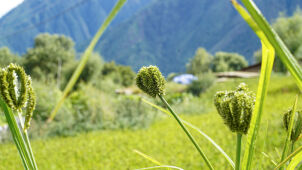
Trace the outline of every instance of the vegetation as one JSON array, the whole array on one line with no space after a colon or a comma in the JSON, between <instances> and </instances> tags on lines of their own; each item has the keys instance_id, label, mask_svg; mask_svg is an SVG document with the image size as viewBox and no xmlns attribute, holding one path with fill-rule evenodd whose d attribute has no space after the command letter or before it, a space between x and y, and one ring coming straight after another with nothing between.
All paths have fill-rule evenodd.
<instances>
[{"instance_id":1,"label":"vegetation","mask_svg":"<svg viewBox=\"0 0 302 170\"><path fill-rule=\"evenodd\" d=\"M244 57L236 53L218 52L217 52L213 60L213 71L216 72L233 71L239 70L247 66L248 64Z\"/></svg>"},{"instance_id":2,"label":"vegetation","mask_svg":"<svg viewBox=\"0 0 302 170\"><path fill-rule=\"evenodd\" d=\"M195 169L206 168L198 153L194 151L194 147L190 142L174 120L166 117L160 113L162 118L146 129L128 130L130 129L118 130L105 130L79 134L73 137L56 137L45 140L33 140L32 145L39 168L43 169L51 167L51 169L84 169L88 168L109 169L118 169L122 167L130 169L136 169L155 165L154 164L132 152L136 149L151 156L157 160L165 164L177 166L186 169ZM270 160L278 162L283 148L284 140L286 136L282 120L284 112L291 107L295 96L299 91L295 84L294 80L290 77L274 75L270 84L267 101L264 106L266 108L261 124L262 129L259 133L257 141L257 148L255 151L255 158L253 162L253 167L257 169L272 169L276 166ZM256 91L258 79L237 79L226 82L217 83L198 98L190 99L197 108L191 108L189 115L183 111L183 107L189 107L185 101L180 104L172 105L176 112L183 114L180 116L185 120L195 125L205 132L223 148L227 154L232 155L231 159L235 159L236 135L229 130L217 112L213 103L215 91L235 89L241 82L245 82L249 87L251 91ZM192 134L208 156L215 168L220 167L227 169L231 169L228 163L210 143L196 132L190 130ZM22 169L21 160L15 159L18 153L12 144L0 144L0 152L2 156L0 158L0 169L5 169L9 166L13 169ZM299 139L293 148L295 149L302 144ZM143 103L141 105L149 109L152 108ZM301 109L302 107L299 103L297 108ZM241 139L246 142L246 136ZM189 149L191 154L187 154ZM200 110L202 107L207 109ZM168 84L166 86L173 87Z\"/></svg>"},{"instance_id":3,"label":"vegetation","mask_svg":"<svg viewBox=\"0 0 302 170\"><path fill-rule=\"evenodd\" d=\"M172 82L167 82L157 66L141 67L135 79L136 87L132 85L135 74L130 67L118 65L113 62L108 63L102 60L100 55L93 53L93 49L109 24L127 0L119 0L92 40L79 61L75 60L75 53L72 40L64 36L44 34L40 35L36 38L34 47L27 52L22 59L17 58L6 49L2 50L3 56L9 56L12 61L20 62L33 76L33 81L21 66L12 64L0 70L0 106L4 114L0 120L3 121L4 116L11 133L11 138L15 144L24 169L38 169L39 162L37 163L34 155L40 155L52 153L43 153L47 149L34 150L29 141L29 129L31 137L36 138L35 145L46 145L38 141L46 137L57 136L53 139L46 139L50 149L60 152L57 146L64 142L62 150L69 158L74 157L72 165L66 164L54 165L63 162L54 160L40 165L58 169L69 169L80 168L77 164L79 158L85 169L94 167L117 169L121 167L111 161L130 157L129 151L132 151L159 166L152 168L205 168L212 169L222 166L238 170L284 168L293 169L300 166L302 158L302 147L295 147L300 144L302 121L298 102L299 96L294 97L302 88L302 69L299 63L285 44L262 15L256 5L249 0L242 0L244 7L234 0L231 1L234 7L260 39L262 47L261 71L258 79L239 79L222 83L218 81L215 86L212 71L230 71L237 70L247 65L244 57L235 53L217 52L214 58L202 48L198 49L195 56L188 64L187 71L201 77L189 85L177 85ZM275 56L275 52L288 71L292 74L293 80L289 77L275 76L270 84ZM18 166L11 157L17 152L11 152L11 142L0 146L5 151L4 158L0 157L0 163ZM162 118L168 115L173 117L177 122L162 119L163 123L159 122L151 127L156 133L144 128L149 126L158 118ZM104 158L104 165L90 164L90 160L100 160L96 157ZM237 141L231 140L235 137L223 129L223 122L237 137ZM159 159L143 153L141 149L150 150L152 154L159 154ZM291 108L283 115L275 112L284 113L284 105ZM171 155L173 162L166 156L175 151L179 153ZM263 124L263 119L266 123L266 131L259 127ZM165 147L160 153L155 152L157 147ZM36 96L41 97L41 103L36 104ZM106 160L111 153L116 153L112 159ZM187 138L182 138L179 126ZM83 138L84 143L72 141ZM192 120L193 124L183 119L182 117ZM163 141L158 139L169 139L172 134L172 140ZM97 147L103 148L103 152L99 152ZM219 114L208 114L215 113L214 105ZM263 162L262 155L268 160ZM178 164L185 160L187 164ZM38 114L33 114L35 107ZM176 113L190 114L192 115L181 115ZM246 144L242 150L242 142ZM104 130L90 133L94 130ZM89 132L87 135L79 132ZM286 131L281 128L284 124ZM171 133L164 133L167 129ZM284 139L279 135L284 134ZM63 140L58 138L68 137ZM141 165L136 162L135 166ZM38 84L32 86L33 82ZM71 146L73 151L69 150ZM190 154L181 154L185 152Z\"/></svg>"}]
</instances>

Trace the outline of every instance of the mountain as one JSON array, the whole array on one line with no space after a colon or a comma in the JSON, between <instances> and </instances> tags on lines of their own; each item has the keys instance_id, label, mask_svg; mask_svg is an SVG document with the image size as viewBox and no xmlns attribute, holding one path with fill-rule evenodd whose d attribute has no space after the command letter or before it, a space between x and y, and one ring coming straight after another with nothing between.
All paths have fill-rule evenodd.
<instances>
[{"instance_id":1,"label":"mountain","mask_svg":"<svg viewBox=\"0 0 302 170\"><path fill-rule=\"evenodd\" d=\"M251 64L254 51L260 48L260 43L258 39L245 22L233 8L229 0L221 0L217 1L209 0L191 0L187 1L181 0L156 0L147 8L137 13L126 22L122 23L105 34L102 41L97 48L107 60L114 60L120 63L133 66L137 70L140 66L152 64L159 66L161 70L165 73L181 71L185 71L185 65L194 54L196 49L201 46L204 47L212 53L219 51L237 52L245 56ZM271 21L278 16L281 11L291 15L297 7L302 5L302 0L281 0L277 1L273 0L255 0L256 5L257 4L269 21Z\"/></svg>"},{"instance_id":2,"label":"mountain","mask_svg":"<svg viewBox=\"0 0 302 170\"><path fill-rule=\"evenodd\" d=\"M233 8L229 0L221 0L217 1L209 0L129 0L123 8L104 35L96 48L108 62L113 60L121 64L130 65L136 70L144 65L158 65L165 74L172 72L178 72L185 71L185 65L194 54L197 47L204 47L213 54L218 51L237 52L245 56L250 63L252 62L252 56L254 51L260 48L260 42L245 22ZM31 47L35 36L40 33L45 32L64 34L71 37L76 43L77 50L82 51L86 46L98 28L117 0L29 0L25 0L23 3L0 19L0 46L7 46L13 50L21 54L25 52L27 48ZM267 19L272 22L277 18L280 12L284 12L288 15L292 15L296 8L302 5L302 0L254 0L259 7Z\"/></svg>"},{"instance_id":3,"label":"mountain","mask_svg":"<svg viewBox=\"0 0 302 170\"><path fill-rule=\"evenodd\" d=\"M26 50L26 49L32 46L34 38L37 34L45 32L64 34L71 37L76 43L77 49L82 49L84 45L86 45L95 33L111 10L117 0L26 0L0 19L0 46L7 46L14 51L23 54ZM112 23L111 28L129 18L139 10L143 8L151 2L151 0L128 0L127 4L125 5Z\"/></svg>"}]
</instances>

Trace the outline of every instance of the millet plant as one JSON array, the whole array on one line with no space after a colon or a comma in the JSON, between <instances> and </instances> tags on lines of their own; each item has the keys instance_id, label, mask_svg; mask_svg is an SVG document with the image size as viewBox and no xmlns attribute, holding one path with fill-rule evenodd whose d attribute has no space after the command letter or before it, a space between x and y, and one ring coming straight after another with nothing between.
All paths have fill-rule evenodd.
<instances>
[{"instance_id":1,"label":"millet plant","mask_svg":"<svg viewBox=\"0 0 302 170\"><path fill-rule=\"evenodd\" d=\"M237 139L236 160L235 169L238 170L240 169L241 142L242 136L246 134L249 128L253 110L255 102L255 96L253 92L248 91L247 84L241 83L235 91L223 91L217 92L215 96L214 103L220 116L223 118L224 122L229 128L233 132L237 133Z\"/></svg>"},{"instance_id":2,"label":"millet plant","mask_svg":"<svg viewBox=\"0 0 302 170\"><path fill-rule=\"evenodd\" d=\"M26 75L26 74L23 68L15 64L11 64L0 71L0 91L1 95L0 100L0 106L4 112L12 136L17 148L23 164L24 168L32 170L38 169L33 153L30 143L27 130L30 126L30 120L31 120L36 103L36 99L35 94L32 87L32 82L30 76ZM22 119L23 111L24 109L25 113L25 119L24 124Z\"/></svg>"},{"instance_id":3,"label":"millet plant","mask_svg":"<svg viewBox=\"0 0 302 170\"><path fill-rule=\"evenodd\" d=\"M139 88L143 91L149 95L154 98L158 96L173 116L184 131L199 153L206 163L209 168L210 169L214 169L212 165L194 138L191 134L187 129L179 117L173 110L169 104L167 102L163 96L165 93L165 80L158 68L155 66L151 66L147 67L142 67L139 71L136 78L136 83Z\"/></svg>"}]
</instances>

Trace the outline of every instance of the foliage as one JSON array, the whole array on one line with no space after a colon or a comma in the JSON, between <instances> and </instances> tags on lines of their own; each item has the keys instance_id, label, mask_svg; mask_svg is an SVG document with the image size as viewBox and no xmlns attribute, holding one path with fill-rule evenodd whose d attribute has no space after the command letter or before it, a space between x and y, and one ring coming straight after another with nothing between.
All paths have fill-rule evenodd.
<instances>
[{"instance_id":1,"label":"foliage","mask_svg":"<svg viewBox=\"0 0 302 170\"><path fill-rule=\"evenodd\" d=\"M112 120L112 125L114 128L123 129L131 128L132 129L136 129L148 127L156 118L156 111L153 110L148 107L142 103L141 98L136 96L120 96L117 100L117 104L113 121Z\"/></svg>"},{"instance_id":2,"label":"foliage","mask_svg":"<svg viewBox=\"0 0 302 170\"><path fill-rule=\"evenodd\" d=\"M10 64L11 63L20 63L20 59L21 60L17 55L11 53L10 49L6 47L2 47L1 49L0 47L0 67L4 67Z\"/></svg>"},{"instance_id":3,"label":"foliage","mask_svg":"<svg viewBox=\"0 0 302 170\"><path fill-rule=\"evenodd\" d=\"M188 150L193 150L193 147L184 134L180 132L175 120L165 118L157 121L149 128L145 129L139 129L134 131L129 129L119 130L108 130L84 133L71 137L57 137L45 140L33 140L32 146L40 169L110 169L135 169L143 167L153 166L153 164L132 152L133 149L137 149L169 165L173 165L187 169L206 169L205 164L195 163L200 161L197 152L191 152L188 155ZM286 135L282 122L282 114L288 107L292 106L292 99L299 90L295 85L294 80L290 77L280 76L274 75L268 93L267 101L264 106L266 108L261 125L264 129L259 132L253 165L254 169L273 169L274 165L270 163L268 159L262 155L262 151L266 153L274 160L279 159L278 152L282 151L283 146ZM217 113L213 104L215 91L234 89L241 82L246 82L252 91L256 90L256 78L251 79L237 79L232 81L216 83L203 94L204 98L196 98L195 106L208 108L209 110L201 112L206 114L192 115L182 115L183 119L195 125L207 134L230 155L235 155L235 150L232 146L236 145L235 137L223 123L220 117ZM0 165L0 169L6 170L8 166L12 169L21 169L21 162L14 157L18 156L15 147L11 143L0 145ZM204 151L213 162L213 167L223 167L228 170L228 163L214 148L211 144L197 133L192 131L198 142L204 146ZM300 146L302 141L298 140L297 146ZM297 107L302 108L301 103Z\"/></svg>"},{"instance_id":4,"label":"foliage","mask_svg":"<svg viewBox=\"0 0 302 170\"><path fill-rule=\"evenodd\" d=\"M93 53L88 60L84 68L75 85L75 88L77 88L80 82L89 83L96 83L101 76L101 72L103 68L104 62L101 56L97 53ZM61 87L65 87L66 86L69 79L71 78L72 74L76 68L79 63L78 61L76 62L72 62L68 63L66 67L62 70L64 77L64 83L62 83Z\"/></svg>"},{"instance_id":5,"label":"foliage","mask_svg":"<svg viewBox=\"0 0 302 170\"><path fill-rule=\"evenodd\" d=\"M194 56L189 62L186 66L187 73L193 74L196 75L204 73L209 71L210 69L210 65L213 57L212 56L212 55L207 52L206 49L202 48L198 48L196 51Z\"/></svg>"},{"instance_id":6,"label":"foliage","mask_svg":"<svg viewBox=\"0 0 302 170\"><path fill-rule=\"evenodd\" d=\"M279 17L274 21L273 26L274 29L278 34L290 51L296 58L299 62L302 62L302 42L299 40L302 39L302 13L300 9L299 8L294 12L293 16L287 16L283 13L281 13ZM276 58L274 65L274 71L279 72L287 72L286 68L279 58ZM254 54L254 59L255 57L256 61L260 61L261 55L261 50L259 50Z\"/></svg>"},{"instance_id":7,"label":"foliage","mask_svg":"<svg viewBox=\"0 0 302 170\"><path fill-rule=\"evenodd\" d=\"M213 64L213 71L216 72L233 71L239 70L242 68L246 67L248 64L244 57L236 53L221 52L217 52L214 57L212 64Z\"/></svg>"},{"instance_id":8,"label":"foliage","mask_svg":"<svg viewBox=\"0 0 302 170\"><path fill-rule=\"evenodd\" d=\"M108 77L112 77L114 81L116 84L120 84L126 87L132 85L134 81L135 75L134 71L132 70L130 66L117 65L114 61L110 61L112 62L105 63L103 68L101 72L102 72L102 76L105 78Z\"/></svg>"},{"instance_id":9,"label":"foliage","mask_svg":"<svg viewBox=\"0 0 302 170\"><path fill-rule=\"evenodd\" d=\"M198 96L212 86L215 81L215 76L211 73L206 73L198 76L198 80L193 81L188 87L187 91L191 93L196 96Z\"/></svg>"},{"instance_id":10,"label":"foliage","mask_svg":"<svg viewBox=\"0 0 302 170\"><path fill-rule=\"evenodd\" d=\"M40 79L46 81L50 78L60 78L61 70L65 65L65 64L74 60L75 54L74 47L73 49L74 44L72 40L63 35L51 35L47 33L45 34L40 34L35 38L34 47L28 50L24 57L24 62L23 64L26 70L33 78Z\"/></svg>"}]
</instances>

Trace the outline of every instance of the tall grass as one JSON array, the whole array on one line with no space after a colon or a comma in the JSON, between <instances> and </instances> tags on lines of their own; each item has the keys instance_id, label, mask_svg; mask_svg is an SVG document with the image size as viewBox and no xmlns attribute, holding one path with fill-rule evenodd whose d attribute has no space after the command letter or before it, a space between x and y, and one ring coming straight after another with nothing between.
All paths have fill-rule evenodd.
<instances>
[{"instance_id":1,"label":"tall grass","mask_svg":"<svg viewBox=\"0 0 302 170\"><path fill-rule=\"evenodd\" d=\"M274 51L276 51L278 56L293 76L294 77L299 88L302 90L302 70L297 61L274 30L272 29L270 25L263 16L258 8L252 0L242 0L242 1L248 12L247 12L237 3L233 0L232 2L237 10L258 36L261 40L262 44L262 63L257 95L256 102L255 110L253 114L251 127L249 131L245 149L245 152L243 160L242 169L251 169L254 146L259 129L260 124L263 110L263 104L266 98L269 79L272 69L274 58Z\"/></svg>"},{"instance_id":2,"label":"tall grass","mask_svg":"<svg viewBox=\"0 0 302 170\"><path fill-rule=\"evenodd\" d=\"M51 122L55 117L58 111L64 102L64 101L68 94L74 86L76 82L81 74L95 46L111 22L115 17L121 9L127 0L119 0L115 5L101 26L98 31L93 38L89 45L86 49L81 59L79 64L76 69L73 73L72 76L69 81L65 88L61 97L51 113L47 121L47 122Z\"/></svg>"}]
</instances>

